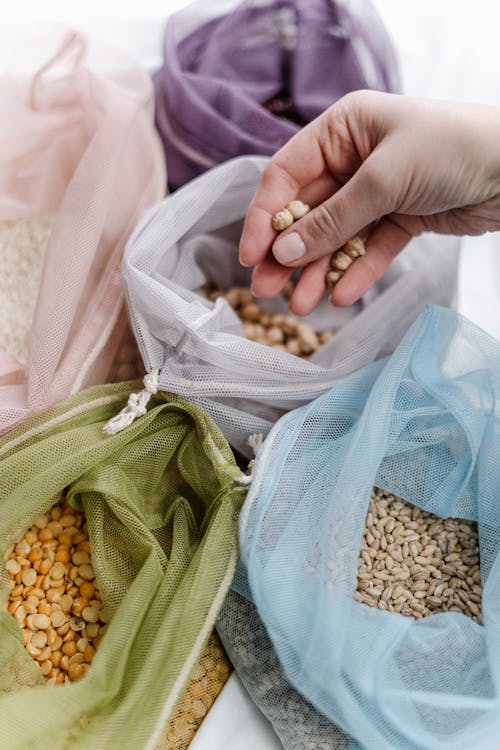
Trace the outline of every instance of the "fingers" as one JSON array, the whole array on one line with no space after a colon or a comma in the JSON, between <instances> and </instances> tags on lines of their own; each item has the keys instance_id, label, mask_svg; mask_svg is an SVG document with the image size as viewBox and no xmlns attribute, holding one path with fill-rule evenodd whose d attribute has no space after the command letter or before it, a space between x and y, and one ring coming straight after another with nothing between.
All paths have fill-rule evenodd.
<instances>
[{"instance_id":1,"label":"fingers","mask_svg":"<svg viewBox=\"0 0 500 750\"><path fill-rule=\"evenodd\" d=\"M372 231L366 242L366 254L355 261L336 285L330 295L331 305L344 307L354 303L381 277L394 258L406 245L413 236L405 217L383 219ZM330 256L325 256L312 262L304 268L297 283L289 305L290 311L294 314L302 316L307 315L315 308L325 293L325 276L329 268ZM257 296L263 298L271 298L277 295L292 273L293 269L282 266L271 256L267 256L264 262L255 268L252 283L252 292Z\"/></svg>"},{"instance_id":2,"label":"fingers","mask_svg":"<svg viewBox=\"0 0 500 750\"><path fill-rule=\"evenodd\" d=\"M261 263L277 235L271 224L272 216L287 205L292 200L299 198L304 201L311 200L314 194L319 202L325 199L337 185L326 166L316 133L318 126L313 122L297 133L271 160L262 175L247 213L242 232L240 243L240 261L243 265L250 266ZM318 185L306 196L306 188L319 181Z\"/></svg>"},{"instance_id":3,"label":"fingers","mask_svg":"<svg viewBox=\"0 0 500 750\"><path fill-rule=\"evenodd\" d=\"M293 314L301 316L307 315L312 312L325 294L325 276L329 268L330 256L325 256L308 265L302 272L289 303L289 309Z\"/></svg>"},{"instance_id":4,"label":"fingers","mask_svg":"<svg viewBox=\"0 0 500 750\"><path fill-rule=\"evenodd\" d=\"M381 221L372 232L366 243L366 254L355 261L336 285L330 295L331 305L344 307L354 303L381 277L394 258L406 245L412 237L408 229L388 218Z\"/></svg>"},{"instance_id":5,"label":"fingers","mask_svg":"<svg viewBox=\"0 0 500 750\"><path fill-rule=\"evenodd\" d=\"M281 290L292 274L294 269L285 267L277 263L272 255L268 255L260 264L257 264L253 271L251 288L252 294L259 298L268 299L275 297Z\"/></svg>"},{"instance_id":6,"label":"fingers","mask_svg":"<svg viewBox=\"0 0 500 750\"><path fill-rule=\"evenodd\" d=\"M339 189L340 184L329 172L325 172L311 183L289 197L278 206L276 202L272 202L270 196L267 203L260 206L253 201L247 213L240 242L240 262L246 266L256 265L262 261L267 253L271 252L272 243L279 234L273 229L271 221L274 214L285 207L291 200L299 199L310 206L316 206L326 199ZM270 211L269 205L277 206L276 210ZM260 196L264 196L264 201L266 193L259 193Z\"/></svg>"},{"instance_id":7,"label":"fingers","mask_svg":"<svg viewBox=\"0 0 500 750\"><path fill-rule=\"evenodd\" d=\"M351 304L382 274L392 258L409 241L401 227L387 225L383 217L397 210L397 196L401 193L396 145L373 115L359 119L360 114L370 112L371 95L365 106L356 118L356 104L362 91L355 98L342 100L291 139L272 159L263 174L247 214L240 242L240 260L245 266L255 265L252 280L252 291L258 297L269 298L277 295L295 267L303 269L290 303L290 310L299 316L311 312L325 292L325 276L329 266L329 257L351 237L379 222L379 227L371 234L365 258L358 259L344 276L331 294L332 304L344 305ZM271 217L295 198L311 204L313 210L279 235L273 230Z\"/></svg>"},{"instance_id":8,"label":"fingers","mask_svg":"<svg viewBox=\"0 0 500 750\"><path fill-rule=\"evenodd\" d=\"M364 227L379 219L394 209L390 197L392 191L379 182L378 164L381 160L374 153L358 170L343 187L284 232L280 234L273 244L272 251L276 259L281 263L293 267L306 265L318 258L336 251L351 237L358 233Z\"/></svg>"},{"instance_id":9,"label":"fingers","mask_svg":"<svg viewBox=\"0 0 500 750\"><path fill-rule=\"evenodd\" d=\"M302 272L289 304L289 309L293 314L301 316L308 315L316 306L324 295L325 291L325 276L329 267L329 257L321 258L307 266ZM293 272L293 269L284 267L277 263L273 256L267 256L263 263L256 266L253 273L251 291L257 297L266 299L275 297L281 290Z\"/></svg>"}]
</instances>

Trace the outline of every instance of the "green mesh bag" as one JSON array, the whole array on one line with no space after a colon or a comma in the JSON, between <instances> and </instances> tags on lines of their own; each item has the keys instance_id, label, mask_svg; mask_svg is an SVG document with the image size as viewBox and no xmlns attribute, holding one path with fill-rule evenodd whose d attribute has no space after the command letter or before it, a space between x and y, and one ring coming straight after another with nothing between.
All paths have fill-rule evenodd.
<instances>
[{"instance_id":1,"label":"green mesh bag","mask_svg":"<svg viewBox=\"0 0 500 750\"><path fill-rule=\"evenodd\" d=\"M48 686L23 646L21 629L4 607L10 589L4 562L0 563L1 610L0 625L0 748L75 749L153 748L179 700L214 625L220 606L232 579L237 558L237 518L245 490L234 483L241 475L229 446L209 416L199 408L169 394L159 393L152 397L147 415L113 437L103 434L103 425L124 403L137 384L130 382L88 389L24 423L0 440L0 542L2 554L31 524L66 492L68 503L86 514L94 567L109 627L83 680L66 685Z\"/></svg>"}]
</instances>

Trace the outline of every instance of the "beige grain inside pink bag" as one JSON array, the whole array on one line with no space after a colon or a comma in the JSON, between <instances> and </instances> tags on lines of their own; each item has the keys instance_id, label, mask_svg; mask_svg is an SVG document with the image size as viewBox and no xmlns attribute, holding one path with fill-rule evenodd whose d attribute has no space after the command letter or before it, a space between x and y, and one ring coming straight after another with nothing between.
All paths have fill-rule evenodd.
<instances>
[{"instance_id":1,"label":"beige grain inside pink bag","mask_svg":"<svg viewBox=\"0 0 500 750\"><path fill-rule=\"evenodd\" d=\"M131 60L76 31L52 26L34 29L4 30L0 33L0 248L4 252L3 265L16 270L20 279L11 285L19 301L0 308L0 328L5 334L24 315L26 306L33 304L24 360L15 350L0 349L0 432L6 431L28 415L87 386L133 376L140 372L124 307L121 264L124 245L141 212L164 195L166 179L164 162L153 124L153 95L150 77ZM34 219L42 221L46 234L43 248L24 258L26 282L37 261L40 266L34 293L25 294L21 262L4 238L34 238L28 223Z\"/></svg>"}]
</instances>

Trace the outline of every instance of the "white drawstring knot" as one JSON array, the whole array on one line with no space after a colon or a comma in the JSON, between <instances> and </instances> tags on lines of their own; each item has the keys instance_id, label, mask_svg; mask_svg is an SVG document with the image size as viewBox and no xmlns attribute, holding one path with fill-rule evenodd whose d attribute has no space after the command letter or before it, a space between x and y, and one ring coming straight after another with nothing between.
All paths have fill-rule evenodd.
<instances>
[{"instance_id":1,"label":"white drawstring knot","mask_svg":"<svg viewBox=\"0 0 500 750\"><path fill-rule=\"evenodd\" d=\"M255 457L263 441L263 433L256 433L250 435L247 439L247 443L252 449ZM253 472L253 467L255 462L255 458L252 458L248 464L249 474L243 474L236 480L235 480L238 485L245 486L250 484L252 480Z\"/></svg>"},{"instance_id":2,"label":"white drawstring knot","mask_svg":"<svg viewBox=\"0 0 500 750\"><path fill-rule=\"evenodd\" d=\"M103 430L107 435L114 435L128 426L137 418L147 413L147 405L152 395L156 394L158 390L158 382L159 370L155 368L146 374L143 380L145 388L139 392L130 394L126 405L117 415L113 417L104 425Z\"/></svg>"},{"instance_id":3,"label":"white drawstring knot","mask_svg":"<svg viewBox=\"0 0 500 750\"><path fill-rule=\"evenodd\" d=\"M247 440L248 445L252 448L255 457L263 441L263 433L254 433L249 436Z\"/></svg>"}]
</instances>

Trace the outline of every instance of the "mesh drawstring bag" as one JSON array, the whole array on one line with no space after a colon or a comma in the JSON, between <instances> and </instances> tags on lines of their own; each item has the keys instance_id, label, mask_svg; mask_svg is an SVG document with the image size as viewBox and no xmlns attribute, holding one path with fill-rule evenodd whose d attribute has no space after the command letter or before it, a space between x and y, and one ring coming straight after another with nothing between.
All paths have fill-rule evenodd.
<instances>
[{"instance_id":1,"label":"mesh drawstring bag","mask_svg":"<svg viewBox=\"0 0 500 750\"><path fill-rule=\"evenodd\" d=\"M123 302L121 262L125 242L143 208L163 197L165 171L161 146L154 131L152 85L146 73L133 62L80 33L56 26L39 24L34 29L24 24L21 32L7 25L0 34L0 257L4 274L0 283L0 317L2 325L0 360L0 431L4 431L28 416L88 385L139 375ZM122 361L114 364L118 351Z\"/></svg>"},{"instance_id":2,"label":"mesh drawstring bag","mask_svg":"<svg viewBox=\"0 0 500 750\"><path fill-rule=\"evenodd\" d=\"M165 32L163 65L155 75L156 123L164 144L169 170L170 186L177 188L214 165L243 154L271 155L304 125L349 91L363 88L398 91L398 74L392 43L376 11L367 0L248 0L244 2L206 2L200 0L169 18Z\"/></svg>"},{"instance_id":3,"label":"mesh drawstring bag","mask_svg":"<svg viewBox=\"0 0 500 750\"><path fill-rule=\"evenodd\" d=\"M167 727L162 734L154 750L188 750L198 730L230 676L232 671L232 666L217 633L213 631L192 674L191 679L186 690L178 702Z\"/></svg>"},{"instance_id":4,"label":"mesh drawstring bag","mask_svg":"<svg viewBox=\"0 0 500 750\"><path fill-rule=\"evenodd\" d=\"M2 605L0 609L0 747L25 749L154 748L183 691L215 624L215 620L234 573L237 556L237 518L244 490L233 483L241 474L228 445L208 415L195 406L169 394L154 394L148 413L128 429L112 437L104 435L102 425L126 399L133 382L91 388L25 422L0 440L0 540L2 553L64 493L69 504L85 513L96 579L109 626L85 676L78 682L54 687L44 684L39 668L24 649L21 629ZM10 589L3 562L0 579L3 603Z\"/></svg>"},{"instance_id":5,"label":"mesh drawstring bag","mask_svg":"<svg viewBox=\"0 0 500 750\"><path fill-rule=\"evenodd\" d=\"M448 309L431 306L416 321L392 356L362 369L313 402L280 419L257 454L250 492L240 518L240 546L251 594L288 679L318 709L367 748L422 750L486 750L497 747L500 724L500 614L498 590L500 579L499 428L500 344L474 325ZM418 620L367 606L354 600L359 553L372 487L380 487L435 515L478 522L484 626L457 612L438 613Z\"/></svg>"},{"instance_id":6,"label":"mesh drawstring bag","mask_svg":"<svg viewBox=\"0 0 500 750\"><path fill-rule=\"evenodd\" d=\"M388 272L360 302L348 308L334 308L324 300L306 320L312 327L336 329L335 336L308 360L243 338L240 320L225 298L212 303L200 290L208 281L222 288L250 284L251 271L238 263L238 245L243 219L266 160L258 157L240 157L216 168L194 180L150 210L137 227L128 244L124 261L124 282L131 321L147 372L158 373L159 388L180 394L208 410L232 446L247 457L252 456L247 441L249 434L266 434L277 417L325 392L341 377L392 351L428 301L451 304L455 293L459 240L430 234L415 240L393 261ZM282 296L267 303L267 309L288 313L288 301Z\"/></svg>"},{"instance_id":7,"label":"mesh drawstring bag","mask_svg":"<svg viewBox=\"0 0 500 750\"><path fill-rule=\"evenodd\" d=\"M236 581L226 597L217 621L217 630L229 655L234 668L252 699L271 723L285 750L358 750L359 745L340 730L293 688L286 678L269 637L249 594L241 592L241 574L244 567L240 565Z\"/></svg>"}]
</instances>

